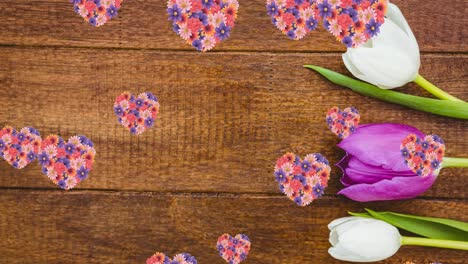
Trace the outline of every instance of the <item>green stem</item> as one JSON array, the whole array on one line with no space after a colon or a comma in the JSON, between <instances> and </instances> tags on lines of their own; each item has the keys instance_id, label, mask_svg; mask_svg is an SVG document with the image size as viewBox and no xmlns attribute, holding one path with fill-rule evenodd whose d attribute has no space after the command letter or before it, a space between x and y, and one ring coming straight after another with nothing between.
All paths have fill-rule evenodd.
<instances>
[{"instance_id":1,"label":"green stem","mask_svg":"<svg viewBox=\"0 0 468 264\"><path fill-rule=\"evenodd\" d=\"M381 89L375 86L365 82L359 81L336 72L320 67L313 65L304 65L304 67L315 70L333 83L349 88L354 91L363 95L379 99L385 101L405 106L414 109L439 115L455 118L464 119L468 119L468 103L464 102L434 99L410 95L394 91Z\"/></svg>"},{"instance_id":2,"label":"green stem","mask_svg":"<svg viewBox=\"0 0 468 264\"><path fill-rule=\"evenodd\" d=\"M414 82L436 97L445 100L463 102L463 100L461 100L447 93L430 82L420 75L418 74Z\"/></svg>"},{"instance_id":3,"label":"green stem","mask_svg":"<svg viewBox=\"0 0 468 264\"><path fill-rule=\"evenodd\" d=\"M434 239L418 237L408 237L402 236L402 242L401 240L402 245L413 245L431 247L445 248L452 249L464 250L468 250L468 242L463 241L445 240Z\"/></svg>"},{"instance_id":4,"label":"green stem","mask_svg":"<svg viewBox=\"0 0 468 264\"><path fill-rule=\"evenodd\" d=\"M456 158L444 157L442 163L442 168L455 167L467 168L468 166L468 158Z\"/></svg>"}]
</instances>

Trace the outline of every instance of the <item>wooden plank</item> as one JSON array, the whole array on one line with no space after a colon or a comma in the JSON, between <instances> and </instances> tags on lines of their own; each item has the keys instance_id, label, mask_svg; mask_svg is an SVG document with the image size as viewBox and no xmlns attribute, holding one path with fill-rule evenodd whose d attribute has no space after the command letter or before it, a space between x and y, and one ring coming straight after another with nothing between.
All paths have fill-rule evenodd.
<instances>
[{"instance_id":1,"label":"wooden plank","mask_svg":"<svg viewBox=\"0 0 468 264\"><path fill-rule=\"evenodd\" d=\"M365 98L348 90L332 85L316 74L303 68L302 64L311 63L346 72L338 54L311 54L217 53L201 55L187 52L163 52L143 50L71 49L1 48L0 55L3 59L0 65L0 127L9 124L15 127L32 126L40 130L43 136L58 134L67 139L76 134L86 135L95 142L97 153L96 162L90 177L78 187L88 189L253 193L279 193L273 175L273 167L277 158L289 150L303 156L317 151L327 156L331 163L336 163L343 154L335 145L339 141L329 132L324 120L324 114L330 107L354 105L361 111L363 123L392 122L412 124L427 133L437 133L446 140L448 156L468 156L468 122L440 117ZM140 136L132 136L126 129L119 125L113 112L113 103L117 95L127 90L137 93L149 90L159 97L161 104L160 118L156 121L156 127ZM449 92L463 99L468 99L468 91L464 85L467 81L465 70L468 56L464 55L424 55L421 72ZM27 187L56 188L41 172L38 164L32 164L18 172L5 162L0 162L0 187ZM439 180L426 196L466 198L467 170L447 169L441 173ZM333 167L333 175L327 194L334 194L340 189L338 168ZM421 89L411 86L406 91L417 94L424 94Z\"/></svg>"},{"instance_id":2,"label":"wooden plank","mask_svg":"<svg viewBox=\"0 0 468 264\"><path fill-rule=\"evenodd\" d=\"M43 45L139 48L191 50L173 31L166 14L166 1L125 1L117 17L103 27L97 29L85 24L81 17L75 14L69 1L57 0L37 0L33 2L26 0L1 0L0 5L0 44L9 45ZM267 51L343 51L344 47L334 40L333 36L322 29L300 41L291 41L273 26L267 13L264 0L255 1L240 1L239 18L230 38L214 50L219 51L240 51L244 50ZM393 2L400 7L407 18L419 42L421 49L425 51L462 52L468 51L468 47L464 41L465 37L464 27L468 22L465 12L467 4L462 0L452 1L442 8L439 0L414 1L394 0Z\"/></svg>"},{"instance_id":3,"label":"wooden plank","mask_svg":"<svg viewBox=\"0 0 468 264\"><path fill-rule=\"evenodd\" d=\"M246 233L252 241L252 248L246 263L340 263L329 256L327 252L329 246L327 224L334 219L345 216L347 211L361 211L364 205L334 198L317 200L311 207L299 208L283 197L259 196L204 195L190 194L169 195L150 193L93 192L77 191L65 193L58 191L28 191L8 190L0 192L0 251L2 263L142 263L157 250L172 255L183 252L191 253L202 263L224 263L215 250L216 240L223 233ZM466 221L467 203L455 200L416 200L411 201L368 204L364 206L379 210L391 210L400 212L444 217ZM384 262L401 264L410 260L416 263L426 263L437 261L447 264L464 263L468 253L460 251L411 247L403 247L395 256Z\"/></svg>"}]
</instances>

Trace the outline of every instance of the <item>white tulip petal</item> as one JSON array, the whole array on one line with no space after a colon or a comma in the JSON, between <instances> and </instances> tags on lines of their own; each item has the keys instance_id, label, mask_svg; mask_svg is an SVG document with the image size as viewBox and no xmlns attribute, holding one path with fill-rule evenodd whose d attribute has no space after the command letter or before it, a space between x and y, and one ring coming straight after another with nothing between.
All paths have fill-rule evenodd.
<instances>
[{"instance_id":1,"label":"white tulip petal","mask_svg":"<svg viewBox=\"0 0 468 264\"><path fill-rule=\"evenodd\" d=\"M381 28L381 33L377 36L373 38L373 48L382 47L391 47L397 49L401 52L404 52L410 56L407 44L410 40L407 34L396 24L391 20L387 19Z\"/></svg>"},{"instance_id":2,"label":"white tulip petal","mask_svg":"<svg viewBox=\"0 0 468 264\"><path fill-rule=\"evenodd\" d=\"M387 18L392 21L402 29L407 35L410 41L407 43L407 47L406 47L410 53L415 63L418 63L417 67L419 70L420 62L420 56L419 47L416 39L409 25L401 11L396 5L390 3L389 6L387 14Z\"/></svg>"},{"instance_id":3,"label":"white tulip petal","mask_svg":"<svg viewBox=\"0 0 468 264\"><path fill-rule=\"evenodd\" d=\"M331 256L337 259L356 262L371 262L383 260L395 254L401 246L401 237L397 229L391 225L382 221L370 218L354 217L347 217L342 219L338 219L330 223L332 231L330 235L330 241L334 247L329 248L329 252Z\"/></svg>"},{"instance_id":4,"label":"white tulip petal","mask_svg":"<svg viewBox=\"0 0 468 264\"><path fill-rule=\"evenodd\" d=\"M343 61L346 67L352 74L354 76L359 79L367 81L366 78L367 77L363 74L355 67L351 58L350 50L347 50L349 51L342 55Z\"/></svg>"},{"instance_id":5,"label":"white tulip petal","mask_svg":"<svg viewBox=\"0 0 468 264\"><path fill-rule=\"evenodd\" d=\"M340 225L345 222L352 220L356 220L354 219L359 218L361 217L350 216L348 217L344 217L337 219L336 219L331 222L330 222L328 226L329 230L333 230L336 226Z\"/></svg>"},{"instance_id":6,"label":"white tulip petal","mask_svg":"<svg viewBox=\"0 0 468 264\"><path fill-rule=\"evenodd\" d=\"M334 258L339 260L357 262L367 262L366 258L349 251L340 244L337 245L337 246L329 248L328 253Z\"/></svg>"},{"instance_id":7,"label":"white tulip petal","mask_svg":"<svg viewBox=\"0 0 468 264\"><path fill-rule=\"evenodd\" d=\"M337 231L333 230L331 230L329 237L329 243L333 246L337 245L339 241L339 237Z\"/></svg>"},{"instance_id":8,"label":"white tulip petal","mask_svg":"<svg viewBox=\"0 0 468 264\"><path fill-rule=\"evenodd\" d=\"M354 51L356 52L351 53L352 61L355 63L353 64L362 74L362 76L356 76L365 81L373 84L381 88L388 89L395 88L399 82L395 82L394 78L388 77L385 73L387 65L382 62L382 58L383 54L376 52L376 48L370 49L359 49ZM372 62L374 61L378 63L378 67L371 66L369 63L375 64Z\"/></svg>"},{"instance_id":9,"label":"white tulip petal","mask_svg":"<svg viewBox=\"0 0 468 264\"><path fill-rule=\"evenodd\" d=\"M363 72L362 69L358 68L356 65L356 52L363 49L363 48L356 49L354 48L352 49L348 49L347 53L345 55L346 60L344 60L345 65L350 72L357 78L366 82L370 83L375 84L376 80L376 79L371 76L369 76L367 72Z\"/></svg>"},{"instance_id":10,"label":"white tulip petal","mask_svg":"<svg viewBox=\"0 0 468 264\"><path fill-rule=\"evenodd\" d=\"M386 18L392 21L400 28L410 37L412 36L414 39L414 36L410 27L400 9L394 4L390 3L388 8L388 12L387 13ZM386 19L385 23L388 21Z\"/></svg>"},{"instance_id":11,"label":"white tulip petal","mask_svg":"<svg viewBox=\"0 0 468 264\"><path fill-rule=\"evenodd\" d=\"M400 236L396 228L384 222L369 219L367 222L356 223L351 229L339 237L339 244L342 244L346 249L346 250L366 257L367 261L377 261L385 259L391 256L397 252L400 246L399 244Z\"/></svg>"},{"instance_id":12,"label":"white tulip petal","mask_svg":"<svg viewBox=\"0 0 468 264\"><path fill-rule=\"evenodd\" d=\"M403 86L405 84L413 80L417 71L415 73L415 68L408 56L396 49L389 47L375 47L371 49L357 49L352 54L353 65L365 76L366 81L385 89L390 89Z\"/></svg>"}]
</instances>

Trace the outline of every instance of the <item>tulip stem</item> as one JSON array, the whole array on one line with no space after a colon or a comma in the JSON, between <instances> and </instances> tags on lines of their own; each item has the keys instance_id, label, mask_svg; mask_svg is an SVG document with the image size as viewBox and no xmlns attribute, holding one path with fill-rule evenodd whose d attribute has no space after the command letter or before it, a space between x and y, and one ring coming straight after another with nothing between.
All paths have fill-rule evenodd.
<instances>
[{"instance_id":1,"label":"tulip stem","mask_svg":"<svg viewBox=\"0 0 468 264\"><path fill-rule=\"evenodd\" d=\"M447 240L434 239L418 237L408 237L402 236L402 245L413 245L422 246L433 247L444 248L453 249L464 250L468 250L468 242L463 241Z\"/></svg>"},{"instance_id":2,"label":"tulip stem","mask_svg":"<svg viewBox=\"0 0 468 264\"><path fill-rule=\"evenodd\" d=\"M468 167L468 159L466 158L456 158L444 157L443 160L442 164L442 168L455 167L465 168Z\"/></svg>"},{"instance_id":3,"label":"tulip stem","mask_svg":"<svg viewBox=\"0 0 468 264\"><path fill-rule=\"evenodd\" d=\"M447 93L430 82L420 75L418 74L414 82L436 97L445 100L463 102L463 100L457 98Z\"/></svg>"}]
</instances>

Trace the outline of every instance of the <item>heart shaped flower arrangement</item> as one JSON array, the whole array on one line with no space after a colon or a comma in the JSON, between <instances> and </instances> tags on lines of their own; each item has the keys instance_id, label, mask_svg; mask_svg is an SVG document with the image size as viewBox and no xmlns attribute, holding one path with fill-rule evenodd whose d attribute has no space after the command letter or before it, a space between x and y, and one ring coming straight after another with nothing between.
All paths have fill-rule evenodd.
<instances>
[{"instance_id":1,"label":"heart shaped flower arrangement","mask_svg":"<svg viewBox=\"0 0 468 264\"><path fill-rule=\"evenodd\" d=\"M146 264L197 264L197 260L191 255L187 253L183 253L175 255L172 260L163 253L158 252L146 260Z\"/></svg>"},{"instance_id":2,"label":"heart shaped flower arrangement","mask_svg":"<svg viewBox=\"0 0 468 264\"><path fill-rule=\"evenodd\" d=\"M234 237L228 234L223 234L218 238L217 245L217 249L220 255L224 260L230 264L238 264L246 259L251 247L251 243L249 237L244 234L239 234Z\"/></svg>"},{"instance_id":3,"label":"heart shaped flower arrangement","mask_svg":"<svg viewBox=\"0 0 468 264\"><path fill-rule=\"evenodd\" d=\"M0 156L16 169L21 169L25 167L30 163L35 160L40 149L42 139L41 141L40 133L35 129L31 127L27 127L23 128L19 131L16 131L13 127L5 126L0 132Z\"/></svg>"},{"instance_id":4,"label":"heart shaped flower arrangement","mask_svg":"<svg viewBox=\"0 0 468 264\"><path fill-rule=\"evenodd\" d=\"M229 38L237 16L237 12L239 8L239 4L237 0L169 0L167 11L169 19L173 24L173 30L190 45L200 51L207 51L212 49L219 43Z\"/></svg>"},{"instance_id":5,"label":"heart shaped flower arrangement","mask_svg":"<svg viewBox=\"0 0 468 264\"><path fill-rule=\"evenodd\" d=\"M331 171L328 160L325 157L318 153L310 154L306 156L304 160L292 153L288 153L279 158L276 164L274 173L276 180L279 184L280 191L286 195L291 200L300 206L305 206L309 204L314 200L318 198L324 194L324 190L327 186Z\"/></svg>"},{"instance_id":6,"label":"heart shaped flower arrangement","mask_svg":"<svg viewBox=\"0 0 468 264\"><path fill-rule=\"evenodd\" d=\"M384 22L384 17L387 12L388 0L267 0L267 11L271 18L274 25L291 39L296 40L302 39L309 33L317 28L319 21L323 21L323 25L335 38L348 47L357 47L363 44L368 40L378 34L381 26Z\"/></svg>"},{"instance_id":7,"label":"heart shaped flower arrangement","mask_svg":"<svg viewBox=\"0 0 468 264\"><path fill-rule=\"evenodd\" d=\"M72 4L73 2L75 12L81 16L84 20L93 26L98 27L103 25L113 18L118 15L118 11L121 7L122 0L71 0Z\"/></svg>"},{"instance_id":8,"label":"heart shaped flower arrangement","mask_svg":"<svg viewBox=\"0 0 468 264\"><path fill-rule=\"evenodd\" d=\"M157 97L148 92L142 93L137 97L127 92L124 92L116 98L114 105L114 113L117 115L119 123L128 129L133 134L138 136L153 126L159 112L159 108L160 106Z\"/></svg>"},{"instance_id":9,"label":"heart shaped flower arrangement","mask_svg":"<svg viewBox=\"0 0 468 264\"><path fill-rule=\"evenodd\" d=\"M343 139L347 137L351 134L354 133L359 124L360 118L359 112L356 108L352 107L348 107L343 110L337 107L334 107L329 110L327 114L326 121L330 130L340 138Z\"/></svg>"},{"instance_id":10,"label":"heart shaped flower arrangement","mask_svg":"<svg viewBox=\"0 0 468 264\"><path fill-rule=\"evenodd\" d=\"M402 155L405 160L405 164L416 174L424 177L430 175L441 167L445 152L445 147L443 139L436 135L426 135L423 139L414 134L410 134L402 141L400 147Z\"/></svg>"},{"instance_id":11,"label":"heart shaped flower arrangement","mask_svg":"<svg viewBox=\"0 0 468 264\"><path fill-rule=\"evenodd\" d=\"M75 136L70 138L68 142L66 142L61 138L55 135L51 135L42 141L41 150L40 154L38 156L38 160L42 168L42 172L51 180L61 188L68 190L74 187L82 181L87 178L94 162L94 158L96 153L93 142L84 136Z\"/></svg>"}]
</instances>

